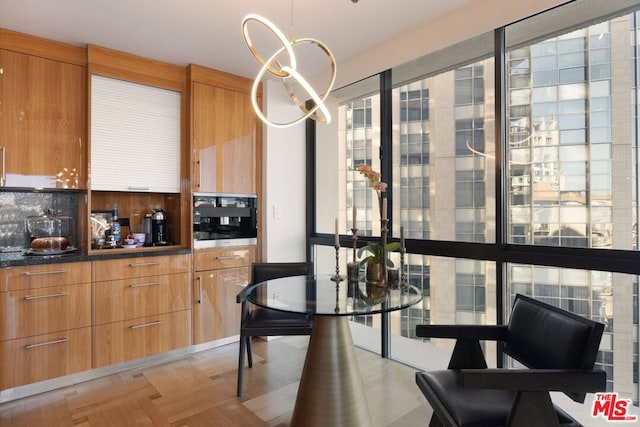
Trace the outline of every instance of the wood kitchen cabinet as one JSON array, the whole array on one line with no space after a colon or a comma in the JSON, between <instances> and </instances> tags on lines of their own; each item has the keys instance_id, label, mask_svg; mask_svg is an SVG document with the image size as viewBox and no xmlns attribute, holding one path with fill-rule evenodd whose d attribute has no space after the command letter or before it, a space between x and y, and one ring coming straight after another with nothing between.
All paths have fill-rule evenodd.
<instances>
[{"instance_id":1,"label":"wood kitchen cabinet","mask_svg":"<svg viewBox=\"0 0 640 427\"><path fill-rule=\"evenodd\" d=\"M194 251L193 308L193 340L196 344L239 335L240 329L240 305L236 301L236 296L251 280L251 264L255 258L255 247L248 247L203 249Z\"/></svg>"},{"instance_id":2,"label":"wood kitchen cabinet","mask_svg":"<svg viewBox=\"0 0 640 427\"><path fill-rule=\"evenodd\" d=\"M160 314L190 309L189 273L178 273L158 276L153 276L98 282L94 284L95 299L101 303L95 306L94 317L96 325Z\"/></svg>"},{"instance_id":3,"label":"wood kitchen cabinet","mask_svg":"<svg viewBox=\"0 0 640 427\"><path fill-rule=\"evenodd\" d=\"M11 187L68 188L86 188L86 67L39 56L0 49L0 147L2 159L0 169L4 164L0 186ZM1 39L7 32L0 32ZM58 45L52 44L53 50Z\"/></svg>"},{"instance_id":4,"label":"wood kitchen cabinet","mask_svg":"<svg viewBox=\"0 0 640 427\"><path fill-rule=\"evenodd\" d=\"M96 368L126 361L191 345L191 276L190 271L191 255L179 255L155 256L93 261L94 314L93 333L94 344L93 367Z\"/></svg>"},{"instance_id":5,"label":"wood kitchen cabinet","mask_svg":"<svg viewBox=\"0 0 640 427\"><path fill-rule=\"evenodd\" d=\"M184 255L152 256L124 258L100 261L94 261L93 268L94 282L98 282L110 280L138 278L142 278L150 276L156 276L168 274L185 273L189 273L191 258L189 254Z\"/></svg>"},{"instance_id":6,"label":"wood kitchen cabinet","mask_svg":"<svg viewBox=\"0 0 640 427\"><path fill-rule=\"evenodd\" d=\"M261 138L261 124L252 107L250 91L252 82L251 80L191 65L190 74L192 80L191 93L191 110L193 162L192 191L197 192L216 192L250 194L256 194L258 187L259 171L257 166L259 162Z\"/></svg>"},{"instance_id":7,"label":"wood kitchen cabinet","mask_svg":"<svg viewBox=\"0 0 640 427\"><path fill-rule=\"evenodd\" d=\"M90 369L91 363L91 263L79 262L8 268L0 269L0 390L40 381Z\"/></svg>"},{"instance_id":8,"label":"wood kitchen cabinet","mask_svg":"<svg viewBox=\"0 0 640 427\"><path fill-rule=\"evenodd\" d=\"M190 344L190 313L186 311L174 312L94 326L94 339L96 343L95 348L93 366L94 368L106 366L168 351L174 349L185 347Z\"/></svg>"},{"instance_id":9,"label":"wood kitchen cabinet","mask_svg":"<svg viewBox=\"0 0 640 427\"><path fill-rule=\"evenodd\" d=\"M187 136L188 88L185 67L89 44L87 51L90 87L89 94L90 112L89 128L90 146L89 167L91 174L88 195L87 217L94 211L112 210L115 203L119 204L119 217L130 219L131 230L136 233L145 215L155 209L163 209L167 214L168 239L174 246L191 247L191 237L190 144ZM91 240L91 230L86 227L87 238ZM99 253L97 248L89 253Z\"/></svg>"}]
</instances>

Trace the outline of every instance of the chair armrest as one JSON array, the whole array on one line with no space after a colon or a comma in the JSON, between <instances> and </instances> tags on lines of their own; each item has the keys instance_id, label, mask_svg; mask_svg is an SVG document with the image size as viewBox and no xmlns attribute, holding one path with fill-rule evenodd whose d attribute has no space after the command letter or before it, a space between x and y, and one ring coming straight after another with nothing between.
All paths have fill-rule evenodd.
<instances>
[{"instance_id":1,"label":"chair armrest","mask_svg":"<svg viewBox=\"0 0 640 427\"><path fill-rule=\"evenodd\" d=\"M251 292L255 286L255 285L250 284L246 286L236 295L236 301L237 303L241 303L245 302L248 296Z\"/></svg>"},{"instance_id":2,"label":"chair armrest","mask_svg":"<svg viewBox=\"0 0 640 427\"><path fill-rule=\"evenodd\" d=\"M440 338L484 340L500 341L506 339L507 325L416 325L416 337Z\"/></svg>"},{"instance_id":3,"label":"chair armrest","mask_svg":"<svg viewBox=\"0 0 640 427\"><path fill-rule=\"evenodd\" d=\"M580 393L604 391L606 387L606 373L601 369L591 370L538 369L496 369L460 369L460 382L464 388L487 389L498 389L520 391L551 391L574 392Z\"/></svg>"}]
</instances>

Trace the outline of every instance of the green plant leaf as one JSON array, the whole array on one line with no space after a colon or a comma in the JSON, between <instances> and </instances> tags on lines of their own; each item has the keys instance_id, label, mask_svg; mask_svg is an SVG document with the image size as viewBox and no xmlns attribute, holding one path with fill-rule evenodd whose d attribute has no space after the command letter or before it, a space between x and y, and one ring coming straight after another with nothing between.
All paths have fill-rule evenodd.
<instances>
[{"instance_id":1,"label":"green plant leaf","mask_svg":"<svg viewBox=\"0 0 640 427\"><path fill-rule=\"evenodd\" d=\"M401 244L398 242L392 242L387 245L387 252L398 252L401 248Z\"/></svg>"},{"instance_id":2,"label":"green plant leaf","mask_svg":"<svg viewBox=\"0 0 640 427\"><path fill-rule=\"evenodd\" d=\"M379 243L372 242L358 249L357 256L360 258L366 253L370 254L364 258L360 262L360 268L364 265L376 262L381 263L383 260L383 246ZM394 242L387 244L387 253L392 252L396 252L400 250L401 246L399 242ZM392 261L388 257L386 261L387 266L393 267L394 265Z\"/></svg>"},{"instance_id":3,"label":"green plant leaf","mask_svg":"<svg viewBox=\"0 0 640 427\"><path fill-rule=\"evenodd\" d=\"M373 255L376 252L369 246L371 245L367 245L358 249L357 254L358 257L362 257L365 252L368 252Z\"/></svg>"}]
</instances>

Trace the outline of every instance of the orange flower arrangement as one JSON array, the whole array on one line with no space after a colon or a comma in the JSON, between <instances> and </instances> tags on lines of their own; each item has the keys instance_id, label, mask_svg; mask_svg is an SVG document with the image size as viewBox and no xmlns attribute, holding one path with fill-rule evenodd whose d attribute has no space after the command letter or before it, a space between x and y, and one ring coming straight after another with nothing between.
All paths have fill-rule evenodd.
<instances>
[{"instance_id":1,"label":"orange flower arrangement","mask_svg":"<svg viewBox=\"0 0 640 427\"><path fill-rule=\"evenodd\" d=\"M379 197L382 197L380 193L385 192L387 188L387 184L380 180L381 176L379 172L374 171L368 164L364 164L357 168L358 172L363 175L367 178L372 189L379 193Z\"/></svg>"},{"instance_id":2,"label":"orange flower arrangement","mask_svg":"<svg viewBox=\"0 0 640 427\"><path fill-rule=\"evenodd\" d=\"M368 164L364 164L357 167L358 172L367 178L372 189L377 193L379 204L380 216L382 220L386 220L386 195L384 194L386 191L388 186L385 182L381 181L381 173L374 171Z\"/></svg>"},{"instance_id":3,"label":"orange flower arrangement","mask_svg":"<svg viewBox=\"0 0 640 427\"><path fill-rule=\"evenodd\" d=\"M386 285L387 266L393 267L393 263L388 257L388 253L400 250L400 244L398 241L387 245L386 215L387 201L385 193L388 186L386 183L381 181L381 173L374 171L368 164L364 164L357 168L358 172L367 178L372 189L377 193L379 201L380 216L382 221L380 243L371 242L358 250L358 257L361 257L366 251L370 254L360 261L360 265L367 265L367 276L369 274L369 267L374 264L378 264L382 265L381 275L384 279L378 278L376 280ZM374 280L368 276L367 280Z\"/></svg>"}]
</instances>

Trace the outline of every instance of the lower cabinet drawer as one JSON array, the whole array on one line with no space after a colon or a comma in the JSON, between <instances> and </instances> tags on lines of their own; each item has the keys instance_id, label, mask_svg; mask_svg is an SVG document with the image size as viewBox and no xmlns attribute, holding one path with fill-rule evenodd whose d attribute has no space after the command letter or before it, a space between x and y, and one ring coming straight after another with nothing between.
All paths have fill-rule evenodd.
<instances>
[{"instance_id":1,"label":"lower cabinet drawer","mask_svg":"<svg viewBox=\"0 0 640 427\"><path fill-rule=\"evenodd\" d=\"M94 285L95 299L95 325L110 323L127 319L136 318L189 309L191 303L190 292L189 273L177 274L102 282L98 282Z\"/></svg>"},{"instance_id":2,"label":"lower cabinet drawer","mask_svg":"<svg viewBox=\"0 0 640 427\"><path fill-rule=\"evenodd\" d=\"M0 342L0 390L67 375L86 370L91 369L91 326L62 332Z\"/></svg>"},{"instance_id":3,"label":"lower cabinet drawer","mask_svg":"<svg viewBox=\"0 0 640 427\"><path fill-rule=\"evenodd\" d=\"M91 283L5 292L0 292L0 341L49 333L91 326Z\"/></svg>"},{"instance_id":4,"label":"lower cabinet drawer","mask_svg":"<svg viewBox=\"0 0 640 427\"><path fill-rule=\"evenodd\" d=\"M191 309L177 312L100 325L94 326L94 336L93 367L97 368L183 347L190 345L191 325Z\"/></svg>"},{"instance_id":5,"label":"lower cabinet drawer","mask_svg":"<svg viewBox=\"0 0 640 427\"><path fill-rule=\"evenodd\" d=\"M255 258L255 247L231 247L227 248L222 248L200 249L194 251L194 270L199 271L237 267L251 265Z\"/></svg>"},{"instance_id":6,"label":"lower cabinet drawer","mask_svg":"<svg viewBox=\"0 0 640 427\"><path fill-rule=\"evenodd\" d=\"M108 260L93 261L93 278L94 282L122 279L131 278L138 278L149 276L190 272L191 255L185 254L183 255L155 256L127 258Z\"/></svg>"},{"instance_id":7,"label":"lower cabinet drawer","mask_svg":"<svg viewBox=\"0 0 640 427\"><path fill-rule=\"evenodd\" d=\"M91 282L91 262L77 262L75 263L47 264L27 266L9 267L0 269L0 291L23 289L31 289L72 284Z\"/></svg>"}]
</instances>

